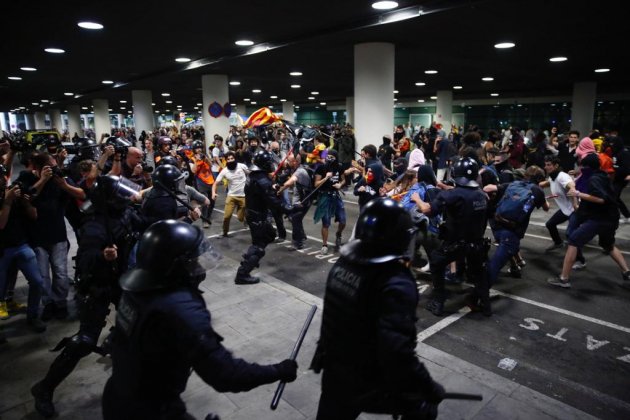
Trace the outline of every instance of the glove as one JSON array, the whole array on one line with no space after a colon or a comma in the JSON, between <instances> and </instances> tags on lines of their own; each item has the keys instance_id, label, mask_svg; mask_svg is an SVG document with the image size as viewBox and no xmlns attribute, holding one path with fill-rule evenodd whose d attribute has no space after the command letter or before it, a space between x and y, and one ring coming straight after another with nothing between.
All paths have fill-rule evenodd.
<instances>
[{"instance_id":1,"label":"glove","mask_svg":"<svg viewBox=\"0 0 630 420\"><path fill-rule=\"evenodd\" d=\"M294 381L297 377L297 370L298 366L295 360L286 359L285 360L275 365L274 366L278 372L279 378L281 381L289 383Z\"/></svg>"},{"instance_id":2,"label":"glove","mask_svg":"<svg viewBox=\"0 0 630 420\"><path fill-rule=\"evenodd\" d=\"M432 384L427 395L426 400L431 403L435 404L439 404L444 398L445 391L444 387L440 384L432 380Z\"/></svg>"}]
</instances>

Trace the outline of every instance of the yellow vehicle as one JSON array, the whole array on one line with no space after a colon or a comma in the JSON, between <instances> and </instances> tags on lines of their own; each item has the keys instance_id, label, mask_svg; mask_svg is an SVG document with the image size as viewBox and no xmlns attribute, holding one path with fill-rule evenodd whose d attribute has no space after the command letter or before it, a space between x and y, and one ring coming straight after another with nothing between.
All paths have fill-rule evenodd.
<instances>
[{"instance_id":1,"label":"yellow vehicle","mask_svg":"<svg viewBox=\"0 0 630 420\"><path fill-rule=\"evenodd\" d=\"M28 144L34 146L39 146L43 144L46 139L50 136L55 136L59 141L61 138L60 134L55 130L30 130L25 132L25 139Z\"/></svg>"}]
</instances>

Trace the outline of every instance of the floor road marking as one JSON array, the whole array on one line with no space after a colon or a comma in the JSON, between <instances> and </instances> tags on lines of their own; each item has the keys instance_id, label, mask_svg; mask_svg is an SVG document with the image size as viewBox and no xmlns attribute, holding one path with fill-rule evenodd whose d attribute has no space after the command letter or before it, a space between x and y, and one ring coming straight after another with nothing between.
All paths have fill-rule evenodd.
<instances>
[{"instance_id":1,"label":"floor road marking","mask_svg":"<svg viewBox=\"0 0 630 420\"><path fill-rule=\"evenodd\" d=\"M444 329L467 314L471 312L470 308L468 306L464 306L456 312L441 320L420 332L417 336L417 341L421 342L425 340L440 331Z\"/></svg>"}]
</instances>

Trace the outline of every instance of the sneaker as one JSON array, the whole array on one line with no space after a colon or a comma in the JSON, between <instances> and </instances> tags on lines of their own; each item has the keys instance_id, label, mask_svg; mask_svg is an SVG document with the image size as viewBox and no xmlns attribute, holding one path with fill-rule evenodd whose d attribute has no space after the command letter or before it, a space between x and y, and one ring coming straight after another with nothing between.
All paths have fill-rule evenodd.
<instances>
[{"instance_id":1,"label":"sneaker","mask_svg":"<svg viewBox=\"0 0 630 420\"><path fill-rule=\"evenodd\" d=\"M43 312L42 310L41 320L43 321L47 321L51 320L54 316L55 310L55 304L53 303L49 303L44 306Z\"/></svg>"},{"instance_id":2,"label":"sneaker","mask_svg":"<svg viewBox=\"0 0 630 420\"><path fill-rule=\"evenodd\" d=\"M521 278L522 276L522 271L520 267L516 266L517 267L510 267L508 270L509 275L514 278Z\"/></svg>"},{"instance_id":3,"label":"sneaker","mask_svg":"<svg viewBox=\"0 0 630 420\"><path fill-rule=\"evenodd\" d=\"M210 224L206 222L202 222L204 223L202 225L204 229L206 229L210 228Z\"/></svg>"},{"instance_id":4,"label":"sneaker","mask_svg":"<svg viewBox=\"0 0 630 420\"><path fill-rule=\"evenodd\" d=\"M250 275L238 276L238 274L235 280L235 283L241 285L245 285L256 284L260 282L260 280L258 277L254 277Z\"/></svg>"},{"instance_id":5,"label":"sneaker","mask_svg":"<svg viewBox=\"0 0 630 420\"><path fill-rule=\"evenodd\" d=\"M31 389L31 393L35 400L35 407L39 414L46 418L52 418L55 414L55 409L54 405L52 401L53 393L46 388L41 382L37 382Z\"/></svg>"},{"instance_id":6,"label":"sneaker","mask_svg":"<svg viewBox=\"0 0 630 420\"><path fill-rule=\"evenodd\" d=\"M580 270L585 268L587 264L584 262L577 261L572 265L572 269L575 270Z\"/></svg>"},{"instance_id":7,"label":"sneaker","mask_svg":"<svg viewBox=\"0 0 630 420\"><path fill-rule=\"evenodd\" d=\"M224 233L219 237L222 238L229 238L232 236L227 233Z\"/></svg>"},{"instance_id":8,"label":"sneaker","mask_svg":"<svg viewBox=\"0 0 630 420\"><path fill-rule=\"evenodd\" d=\"M627 272L622 273L622 279L627 282L630 282L630 271L625 271Z\"/></svg>"},{"instance_id":9,"label":"sneaker","mask_svg":"<svg viewBox=\"0 0 630 420\"><path fill-rule=\"evenodd\" d=\"M18 313L22 313L26 311L27 305L22 303L19 303L12 299L6 302L6 306L9 313L11 314Z\"/></svg>"},{"instance_id":10,"label":"sneaker","mask_svg":"<svg viewBox=\"0 0 630 420\"><path fill-rule=\"evenodd\" d=\"M551 285L552 285L564 288L570 288L571 286L569 280L565 280L560 277L561 276L557 276L552 278L547 279L547 282Z\"/></svg>"},{"instance_id":11,"label":"sneaker","mask_svg":"<svg viewBox=\"0 0 630 420\"><path fill-rule=\"evenodd\" d=\"M1 301L0 304L0 320L5 320L10 318L10 315L7 308L7 303L3 301Z\"/></svg>"},{"instance_id":12,"label":"sneaker","mask_svg":"<svg viewBox=\"0 0 630 420\"><path fill-rule=\"evenodd\" d=\"M46 331L47 327L46 325L41 319L37 318L27 318L27 323L30 328L34 331L38 333L41 333Z\"/></svg>"},{"instance_id":13,"label":"sneaker","mask_svg":"<svg viewBox=\"0 0 630 420\"><path fill-rule=\"evenodd\" d=\"M301 250L304 249L304 243L302 242L294 241L292 244L293 248L297 250Z\"/></svg>"},{"instance_id":14,"label":"sneaker","mask_svg":"<svg viewBox=\"0 0 630 420\"><path fill-rule=\"evenodd\" d=\"M327 245L323 245L320 251L320 254L323 255L327 255L328 253L328 247Z\"/></svg>"},{"instance_id":15,"label":"sneaker","mask_svg":"<svg viewBox=\"0 0 630 420\"><path fill-rule=\"evenodd\" d=\"M431 273L430 268L430 263L427 263L426 265L420 268L420 272L427 274L429 274Z\"/></svg>"},{"instance_id":16,"label":"sneaker","mask_svg":"<svg viewBox=\"0 0 630 420\"><path fill-rule=\"evenodd\" d=\"M338 249L341 247L342 243L342 234L339 232L336 233L335 248Z\"/></svg>"},{"instance_id":17,"label":"sneaker","mask_svg":"<svg viewBox=\"0 0 630 420\"><path fill-rule=\"evenodd\" d=\"M444 302L434 299L432 299L426 304L425 308L436 316L441 316L443 315L444 307Z\"/></svg>"},{"instance_id":18,"label":"sneaker","mask_svg":"<svg viewBox=\"0 0 630 420\"><path fill-rule=\"evenodd\" d=\"M557 249L561 249L563 246L563 242L557 243L554 242L553 244L546 248L545 247L545 252L549 252Z\"/></svg>"},{"instance_id":19,"label":"sneaker","mask_svg":"<svg viewBox=\"0 0 630 420\"><path fill-rule=\"evenodd\" d=\"M524 259L520 259L515 263L519 266L518 267L522 269L523 268L526 266L526 261Z\"/></svg>"}]
</instances>

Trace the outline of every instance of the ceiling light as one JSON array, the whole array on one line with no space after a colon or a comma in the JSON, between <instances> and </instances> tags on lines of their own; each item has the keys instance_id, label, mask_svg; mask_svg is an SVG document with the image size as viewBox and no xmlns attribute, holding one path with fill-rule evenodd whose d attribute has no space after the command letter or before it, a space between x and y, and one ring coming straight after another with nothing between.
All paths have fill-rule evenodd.
<instances>
[{"instance_id":1,"label":"ceiling light","mask_svg":"<svg viewBox=\"0 0 630 420\"><path fill-rule=\"evenodd\" d=\"M250 104L255 105L258 103L254 101L253 101L251 102L250 103Z\"/></svg>"},{"instance_id":2,"label":"ceiling light","mask_svg":"<svg viewBox=\"0 0 630 420\"><path fill-rule=\"evenodd\" d=\"M133 112L130 110L126 111L130 114Z\"/></svg>"},{"instance_id":3,"label":"ceiling light","mask_svg":"<svg viewBox=\"0 0 630 420\"><path fill-rule=\"evenodd\" d=\"M244 98L243 101L248 102L250 101L250 98Z\"/></svg>"},{"instance_id":4,"label":"ceiling light","mask_svg":"<svg viewBox=\"0 0 630 420\"><path fill-rule=\"evenodd\" d=\"M78 26L85 29L95 30L98 30L103 29L104 25L94 22L84 21L85 22L80 22L79 21Z\"/></svg>"},{"instance_id":5,"label":"ceiling light","mask_svg":"<svg viewBox=\"0 0 630 420\"><path fill-rule=\"evenodd\" d=\"M464 87L457 85L452 87L454 88L452 89L459 90L463 88Z\"/></svg>"},{"instance_id":6,"label":"ceiling light","mask_svg":"<svg viewBox=\"0 0 630 420\"><path fill-rule=\"evenodd\" d=\"M22 106L20 107L18 108L20 109L27 109L23 106Z\"/></svg>"},{"instance_id":7,"label":"ceiling light","mask_svg":"<svg viewBox=\"0 0 630 420\"><path fill-rule=\"evenodd\" d=\"M241 83L238 81L230 81L229 84L233 86L239 86Z\"/></svg>"},{"instance_id":8,"label":"ceiling light","mask_svg":"<svg viewBox=\"0 0 630 420\"><path fill-rule=\"evenodd\" d=\"M416 82L415 85L418 86L424 86L427 84L423 82Z\"/></svg>"},{"instance_id":9,"label":"ceiling light","mask_svg":"<svg viewBox=\"0 0 630 420\"><path fill-rule=\"evenodd\" d=\"M234 107L237 105L235 104L230 104L230 106Z\"/></svg>"},{"instance_id":10,"label":"ceiling light","mask_svg":"<svg viewBox=\"0 0 630 420\"><path fill-rule=\"evenodd\" d=\"M295 85L291 85L290 87L296 89L301 88L301 85L293 84Z\"/></svg>"},{"instance_id":11,"label":"ceiling light","mask_svg":"<svg viewBox=\"0 0 630 420\"><path fill-rule=\"evenodd\" d=\"M170 96L170 93L161 93L161 96L167 97Z\"/></svg>"},{"instance_id":12,"label":"ceiling light","mask_svg":"<svg viewBox=\"0 0 630 420\"><path fill-rule=\"evenodd\" d=\"M177 108L182 108L182 105L176 105Z\"/></svg>"},{"instance_id":13,"label":"ceiling light","mask_svg":"<svg viewBox=\"0 0 630 420\"><path fill-rule=\"evenodd\" d=\"M372 3L372 8L379 10L389 10L398 7L398 3L394 1L379 1Z\"/></svg>"},{"instance_id":14,"label":"ceiling light","mask_svg":"<svg viewBox=\"0 0 630 420\"><path fill-rule=\"evenodd\" d=\"M253 88L252 93L261 93L261 90L259 89L254 89Z\"/></svg>"},{"instance_id":15,"label":"ceiling light","mask_svg":"<svg viewBox=\"0 0 630 420\"><path fill-rule=\"evenodd\" d=\"M45 103L51 102L50 101L46 99L42 99L41 101L40 99L40 102Z\"/></svg>"},{"instance_id":16,"label":"ceiling light","mask_svg":"<svg viewBox=\"0 0 630 420\"><path fill-rule=\"evenodd\" d=\"M400 92L397 90L393 90L394 95L395 94L398 94Z\"/></svg>"},{"instance_id":17,"label":"ceiling light","mask_svg":"<svg viewBox=\"0 0 630 420\"><path fill-rule=\"evenodd\" d=\"M321 104L322 106L327 104L325 103L327 102L320 102L320 106Z\"/></svg>"},{"instance_id":18,"label":"ceiling light","mask_svg":"<svg viewBox=\"0 0 630 420\"><path fill-rule=\"evenodd\" d=\"M399 100L396 98L393 99L395 102Z\"/></svg>"},{"instance_id":19,"label":"ceiling light","mask_svg":"<svg viewBox=\"0 0 630 420\"><path fill-rule=\"evenodd\" d=\"M288 100L284 99L280 99L281 102L285 102Z\"/></svg>"},{"instance_id":20,"label":"ceiling light","mask_svg":"<svg viewBox=\"0 0 630 420\"><path fill-rule=\"evenodd\" d=\"M310 96L306 99L311 100L315 100L315 97L314 96Z\"/></svg>"},{"instance_id":21,"label":"ceiling light","mask_svg":"<svg viewBox=\"0 0 630 420\"><path fill-rule=\"evenodd\" d=\"M153 103L150 105L154 106L157 104Z\"/></svg>"},{"instance_id":22,"label":"ceiling light","mask_svg":"<svg viewBox=\"0 0 630 420\"><path fill-rule=\"evenodd\" d=\"M125 110L127 108L125 107L120 107L121 110Z\"/></svg>"},{"instance_id":23,"label":"ceiling light","mask_svg":"<svg viewBox=\"0 0 630 420\"><path fill-rule=\"evenodd\" d=\"M611 70L608 68L601 68L593 70L597 73L603 73L608 72Z\"/></svg>"},{"instance_id":24,"label":"ceiling light","mask_svg":"<svg viewBox=\"0 0 630 420\"><path fill-rule=\"evenodd\" d=\"M120 100L119 102L124 104L128 102L125 100Z\"/></svg>"},{"instance_id":25,"label":"ceiling light","mask_svg":"<svg viewBox=\"0 0 630 420\"><path fill-rule=\"evenodd\" d=\"M437 96L431 96L430 99L435 100L437 99Z\"/></svg>"},{"instance_id":26,"label":"ceiling light","mask_svg":"<svg viewBox=\"0 0 630 420\"><path fill-rule=\"evenodd\" d=\"M37 69L33 67L21 67L20 69L24 71L36 71Z\"/></svg>"},{"instance_id":27,"label":"ceiling light","mask_svg":"<svg viewBox=\"0 0 630 420\"><path fill-rule=\"evenodd\" d=\"M317 95L320 93L317 91L313 91L312 90L311 95Z\"/></svg>"},{"instance_id":28,"label":"ceiling light","mask_svg":"<svg viewBox=\"0 0 630 420\"><path fill-rule=\"evenodd\" d=\"M425 72L423 73L428 74L436 74L439 72L436 70L425 70Z\"/></svg>"},{"instance_id":29,"label":"ceiling light","mask_svg":"<svg viewBox=\"0 0 630 420\"><path fill-rule=\"evenodd\" d=\"M551 62L562 62L567 60L567 57L559 56L557 57L553 57L548 60Z\"/></svg>"},{"instance_id":30,"label":"ceiling light","mask_svg":"<svg viewBox=\"0 0 630 420\"><path fill-rule=\"evenodd\" d=\"M67 96L72 96L75 95L71 92L65 92L64 95Z\"/></svg>"},{"instance_id":31,"label":"ceiling light","mask_svg":"<svg viewBox=\"0 0 630 420\"><path fill-rule=\"evenodd\" d=\"M418 99L417 102L422 103L426 101L423 99Z\"/></svg>"},{"instance_id":32,"label":"ceiling light","mask_svg":"<svg viewBox=\"0 0 630 420\"><path fill-rule=\"evenodd\" d=\"M198 108L200 107L197 106L193 107L193 109L200 109Z\"/></svg>"},{"instance_id":33,"label":"ceiling light","mask_svg":"<svg viewBox=\"0 0 630 420\"><path fill-rule=\"evenodd\" d=\"M171 112L171 110L170 109L166 109L165 112Z\"/></svg>"},{"instance_id":34,"label":"ceiling light","mask_svg":"<svg viewBox=\"0 0 630 420\"><path fill-rule=\"evenodd\" d=\"M250 46L254 44L254 42L250 40L239 40L235 41L235 44L241 46Z\"/></svg>"},{"instance_id":35,"label":"ceiling light","mask_svg":"<svg viewBox=\"0 0 630 420\"><path fill-rule=\"evenodd\" d=\"M167 104L172 104L172 100L168 100L164 102Z\"/></svg>"},{"instance_id":36,"label":"ceiling light","mask_svg":"<svg viewBox=\"0 0 630 420\"><path fill-rule=\"evenodd\" d=\"M65 50L58 48L45 48L45 50L44 51L49 53L60 54L65 53Z\"/></svg>"},{"instance_id":37,"label":"ceiling light","mask_svg":"<svg viewBox=\"0 0 630 420\"><path fill-rule=\"evenodd\" d=\"M484 77L480 80L488 82L490 81L492 81L495 79L492 77Z\"/></svg>"},{"instance_id":38,"label":"ceiling light","mask_svg":"<svg viewBox=\"0 0 630 420\"><path fill-rule=\"evenodd\" d=\"M87 110L89 108L87 107L82 107L81 109L83 110Z\"/></svg>"},{"instance_id":39,"label":"ceiling light","mask_svg":"<svg viewBox=\"0 0 630 420\"><path fill-rule=\"evenodd\" d=\"M110 108L107 110L110 112L114 111Z\"/></svg>"},{"instance_id":40,"label":"ceiling light","mask_svg":"<svg viewBox=\"0 0 630 420\"><path fill-rule=\"evenodd\" d=\"M37 105L39 105L39 103L35 102L33 103L31 104L36 106Z\"/></svg>"},{"instance_id":41,"label":"ceiling light","mask_svg":"<svg viewBox=\"0 0 630 420\"><path fill-rule=\"evenodd\" d=\"M102 83L105 84L113 84L114 82L110 80L103 80Z\"/></svg>"},{"instance_id":42,"label":"ceiling light","mask_svg":"<svg viewBox=\"0 0 630 420\"><path fill-rule=\"evenodd\" d=\"M515 44L511 42L501 42L503 43L498 43L494 45L495 48L500 49L507 49L515 47Z\"/></svg>"},{"instance_id":43,"label":"ceiling light","mask_svg":"<svg viewBox=\"0 0 630 420\"><path fill-rule=\"evenodd\" d=\"M269 99L275 99L279 98L275 95L273 95L269 97L271 98Z\"/></svg>"},{"instance_id":44,"label":"ceiling light","mask_svg":"<svg viewBox=\"0 0 630 420\"><path fill-rule=\"evenodd\" d=\"M491 93L490 96L495 97L499 96L499 94L497 93Z\"/></svg>"},{"instance_id":45,"label":"ceiling light","mask_svg":"<svg viewBox=\"0 0 630 420\"><path fill-rule=\"evenodd\" d=\"M200 103L196 103L197 106L201 106L204 104Z\"/></svg>"},{"instance_id":46,"label":"ceiling light","mask_svg":"<svg viewBox=\"0 0 630 420\"><path fill-rule=\"evenodd\" d=\"M159 114L159 111L157 110L153 111L158 114Z\"/></svg>"},{"instance_id":47,"label":"ceiling light","mask_svg":"<svg viewBox=\"0 0 630 420\"><path fill-rule=\"evenodd\" d=\"M296 71L292 72L289 72L290 76L301 76L304 74L301 72Z\"/></svg>"},{"instance_id":48,"label":"ceiling light","mask_svg":"<svg viewBox=\"0 0 630 420\"><path fill-rule=\"evenodd\" d=\"M22 78L17 76L9 76L8 79L11 80L22 80Z\"/></svg>"},{"instance_id":49,"label":"ceiling light","mask_svg":"<svg viewBox=\"0 0 630 420\"><path fill-rule=\"evenodd\" d=\"M192 61L190 60L192 59L185 57L179 57L174 60L177 62L184 63Z\"/></svg>"}]
</instances>

